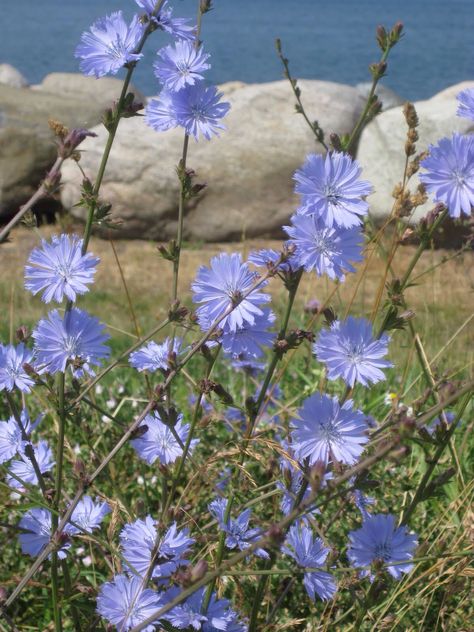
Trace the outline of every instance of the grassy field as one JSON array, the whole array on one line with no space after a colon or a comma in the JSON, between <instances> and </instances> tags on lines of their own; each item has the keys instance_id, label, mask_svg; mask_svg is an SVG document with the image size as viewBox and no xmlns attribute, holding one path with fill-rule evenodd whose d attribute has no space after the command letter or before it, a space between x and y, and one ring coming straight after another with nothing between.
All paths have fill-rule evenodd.
<instances>
[{"instance_id":1,"label":"grassy field","mask_svg":"<svg viewBox=\"0 0 474 632\"><path fill-rule=\"evenodd\" d=\"M127 297L128 293L140 330L143 334L166 316L172 275L172 265L159 256L155 243L140 240L114 241L114 249L108 241L92 238L89 250L101 258L93 291L81 299L81 304L107 323L118 335L133 339L137 332ZM415 285L405 292L409 306L415 313L415 326L423 340L429 359L439 355L436 361L439 366L470 367L474 357L472 316L474 309L474 255L468 252L442 263L454 255L452 251L439 249L425 252L413 275ZM20 228L12 234L12 242L3 246L0 251L1 276L0 281L0 300L3 308L0 331L3 337L10 336L19 324L32 325L46 310L41 301L23 290L23 269L30 250L38 244L40 238L35 232ZM374 297L384 279L385 263L375 254L370 258L367 269L360 265L358 274L350 276L334 293L334 285L325 279L305 274L298 296L295 312L298 327L304 323L303 307L308 300L316 298L322 303L328 302L342 316L350 305L351 314L371 316L374 305ZM280 248L282 242L253 240L237 244L225 244L185 245L181 259L179 293L184 303L190 307L190 285L199 266L206 265L211 257L219 252L239 250L244 256L251 251L263 247ZM396 274L403 274L415 250L415 246L405 246L399 249L394 266ZM284 299L285 289L275 281L270 286L276 310ZM40 235L47 237L56 231L50 227L42 227ZM398 350L395 346L392 351L396 359Z\"/></svg>"},{"instance_id":2,"label":"grassy field","mask_svg":"<svg viewBox=\"0 0 474 632\"><path fill-rule=\"evenodd\" d=\"M416 511L410 525L420 538L415 571L402 581L387 583L378 599L370 601L341 553L346 545L348 530L360 527L360 517L352 501L335 499L313 526L333 548L333 568L340 582L337 598L327 603L310 602L300 582L290 583L286 592L286 579L276 576L269 582L264 611L269 618L276 598L281 598L280 614L261 630L265 632L298 631L448 632L473 630L474 610L469 596L474 570L469 562L474 549L472 408L467 409L457 432L435 471L436 477L454 468L446 485L439 482ZM453 257L454 252L434 250L425 252L412 275L417 284L406 291L407 306L415 312L414 328L434 378L465 379L471 374L474 355L473 299L474 277L472 252ZM118 241L111 243L93 238L88 249L101 258L95 285L78 303L106 322L113 337L112 345L114 357L166 318L172 265L157 254L156 244L143 241ZM105 630L94 616L95 588L121 566L117 553L118 534L124 523L149 513L156 515L163 501L160 479L164 470L145 465L127 444L89 492L106 498L113 510L105 536L83 537L85 553L72 553L75 602L88 630ZM90 402L71 412L66 435L67 472L79 454L90 468L97 465L147 400L147 388L141 376L123 362L104 379L102 388L91 391ZM177 494L173 515L198 538L198 550L194 559L216 560L217 534L206 508L222 469L239 456L239 435L228 431L225 408L215 400L211 418L202 417L197 431L200 443ZM312 298L331 305L340 314L372 316L375 296L385 286L385 263L375 252L358 272L337 287L311 274L304 277L290 327L313 327L313 316L303 309ZM12 233L12 242L0 248L1 341L13 340L15 329L23 323L31 327L47 307L23 290L23 268L30 250L39 242L37 233L20 228ZM410 331L395 331L389 354L396 367L387 372L387 382L354 392L357 405L381 422L389 416L393 402L402 401L408 406L424 393L426 387ZM255 525L264 527L278 514L279 498L268 491L268 484L280 476L274 429L264 424L248 450L249 459L237 492L236 512L252 499ZM376 500L376 512L402 513L426 470L433 447L415 437L405 458L385 460L371 470L367 490ZM322 386L324 376L307 345L286 355L273 381L284 392L271 413L285 429L303 399ZM12 499L5 483L0 486L1 517L0 548L5 553L0 569L0 584L11 591L27 568L31 559L19 556L14 529L4 528L33 502L28 498ZM47 567L21 596L11 613L20 630L47 630L51 616ZM184 303L191 307L189 287L198 267L219 251L240 250L244 255L260 246L279 248L280 242L248 241L240 244L186 245L182 255L180 294ZM235 607L247 614L255 592L256 579L251 577L224 577L219 584L220 594L231 598ZM191 414L188 398L206 368L203 358L198 358L173 388L173 399L188 421ZM219 364L212 376L227 387L240 405L258 384ZM47 411L41 432L54 443L58 425L53 401L37 389L30 398L33 409ZM403 275L416 247L400 247L393 273ZM275 311L283 311L285 291L275 278L270 285ZM70 499L75 489L74 477L67 475L64 494ZM342 385L330 384L333 393L342 394ZM42 227L40 235L49 236L54 229ZM70 619L66 616L65 631L74 629ZM92 561L88 566L83 560L86 553Z\"/></svg>"}]
</instances>

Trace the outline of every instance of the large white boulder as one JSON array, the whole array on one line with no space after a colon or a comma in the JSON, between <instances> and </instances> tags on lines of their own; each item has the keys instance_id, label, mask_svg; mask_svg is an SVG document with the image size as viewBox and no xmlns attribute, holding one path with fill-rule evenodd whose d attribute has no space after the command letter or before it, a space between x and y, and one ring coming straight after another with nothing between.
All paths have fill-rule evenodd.
<instances>
[{"instance_id":1,"label":"large white boulder","mask_svg":"<svg viewBox=\"0 0 474 632\"><path fill-rule=\"evenodd\" d=\"M218 138L189 143L188 166L197 172L197 181L208 185L201 194L188 205L185 226L185 238L212 241L239 239L243 236L277 235L292 213L297 201L293 193L292 175L304 160L307 153L321 151L303 117L295 112L295 100L287 80L271 83L247 85L235 82L221 87L232 107L224 122L227 130ZM175 236L179 185L176 174L176 167L182 152L183 130L178 129L159 134L148 127L142 117L121 121L108 164L101 191L102 197L113 204L113 215L125 220L119 236L165 240ZM330 82L300 81L303 101L311 120L317 119L327 134L350 132L365 102L355 88ZM76 165L66 163L63 174L62 203L77 217L84 219L85 209L75 206L80 196L81 177ZM87 139L81 147L84 151L81 163L84 170L93 178L97 172L107 135L103 128L96 127L98 137Z\"/></svg>"},{"instance_id":2,"label":"large white boulder","mask_svg":"<svg viewBox=\"0 0 474 632\"><path fill-rule=\"evenodd\" d=\"M357 158L363 169L363 177L371 182L375 192L368 198L371 216L381 224L390 214L393 203L392 193L395 185L402 180L405 162L404 148L407 129L401 106L392 108L380 114L364 129L360 139ZM442 138L446 136L450 137L454 131L464 133L474 131L474 122L456 115L458 103L455 95L467 88L474 87L474 82L463 82L439 93L427 100L414 103L419 119L417 150L420 152L428 149L431 144L435 144ZM434 205L430 199L426 204L416 210L413 218L415 222L425 215ZM420 180L415 176L410 180L409 189L414 191Z\"/></svg>"},{"instance_id":3,"label":"large white boulder","mask_svg":"<svg viewBox=\"0 0 474 632\"><path fill-rule=\"evenodd\" d=\"M24 76L17 69L11 65L3 62L0 66L0 84L9 86L17 88L22 88L28 86L28 82Z\"/></svg>"}]
</instances>

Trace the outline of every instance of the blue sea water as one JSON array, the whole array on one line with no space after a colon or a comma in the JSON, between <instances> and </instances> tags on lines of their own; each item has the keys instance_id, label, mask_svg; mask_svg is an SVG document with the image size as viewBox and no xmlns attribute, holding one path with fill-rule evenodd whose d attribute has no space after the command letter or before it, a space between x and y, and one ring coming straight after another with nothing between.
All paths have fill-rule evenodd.
<instances>
[{"instance_id":1,"label":"blue sea water","mask_svg":"<svg viewBox=\"0 0 474 632\"><path fill-rule=\"evenodd\" d=\"M212 57L211 81L218 83L234 80L249 82L273 81L282 78L281 66L276 56L274 43L276 36L281 39L294 76L336 81L352 85L369 80L368 65L377 59L379 54L374 37L377 24L391 25L400 19L405 25L405 36L394 51L385 83L405 98L413 100L427 98L448 86L463 80L474 78L474 0L214 0L214 10L204 17L202 37ZM98 17L120 8L130 18L136 7L133 0L0 0L2 19L0 27L0 62L8 62L18 68L31 83L39 83L44 75L54 71L78 72L78 64L73 54L81 34ZM157 94L158 86L151 70L154 53L166 40L160 32L149 43L144 62L139 64L133 82L146 94ZM171 0L176 16L195 16L198 0Z\"/></svg>"}]
</instances>

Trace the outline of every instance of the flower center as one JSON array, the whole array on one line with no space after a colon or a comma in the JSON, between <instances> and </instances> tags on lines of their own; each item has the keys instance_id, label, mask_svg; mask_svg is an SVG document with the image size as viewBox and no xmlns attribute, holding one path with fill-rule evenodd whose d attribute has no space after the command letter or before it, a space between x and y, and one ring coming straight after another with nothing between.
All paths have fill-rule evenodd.
<instances>
[{"instance_id":1,"label":"flower center","mask_svg":"<svg viewBox=\"0 0 474 632\"><path fill-rule=\"evenodd\" d=\"M463 188L465 184L466 180L466 177L464 172L459 170L454 170L452 174L455 185L459 188Z\"/></svg>"},{"instance_id":2,"label":"flower center","mask_svg":"<svg viewBox=\"0 0 474 632\"><path fill-rule=\"evenodd\" d=\"M315 236L314 241L314 245L317 252L321 255L327 255L333 251L333 244L331 239L328 235L323 233L320 233Z\"/></svg>"},{"instance_id":3,"label":"flower center","mask_svg":"<svg viewBox=\"0 0 474 632\"><path fill-rule=\"evenodd\" d=\"M68 281L71 276L71 267L66 263L58 263L54 268L55 273L63 278L64 281Z\"/></svg>"},{"instance_id":4,"label":"flower center","mask_svg":"<svg viewBox=\"0 0 474 632\"><path fill-rule=\"evenodd\" d=\"M69 335L64 338L64 350L71 358L79 355L80 345L79 337L77 336Z\"/></svg>"},{"instance_id":5,"label":"flower center","mask_svg":"<svg viewBox=\"0 0 474 632\"><path fill-rule=\"evenodd\" d=\"M107 52L109 56L117 60L122 60L125 56L127 51L126 50L123 43L117 35L117 39L112 43L107 46Z\"/></svg>"},{"instance_id":6,"label":"flower center","mask_svg":"<svg viewBox=\"0 0 474 632\"><path fill-rule=\"evenodd\" d=\"M339 201L342 196L339 189L333 184L326 184L324 187L324 194L329 203L337 205Z\"/></svg>"},{"instance_id":7,"label":"flower center","mask_svg":"<svg viewBox=\"0 0 474 632\"><path fill-rule=\"evenodd\" d=\"M381 559L385 561L389 561L392 556L392 548L391 543L387 542L377 544L374 548L374 559Z\"/></svg>"},{"instance_id":8,"label":"flower center","mask_svg":"<svg viewBox=\"0 0 474 632\"><path fill-rule=\"evenodd\" d=\"M320 421L320 430L323 437L328 443L333 442L337 442L340 438L340 434L335 425L334 424L332 419L324 421Z\"/></svg>"},{"instance_id":9,"label":"flower center","mask_svg":"<svg viewBox=\"0 0 474 632\"><path fill-rule=\"evenodd\" d=\"M188 76L190 73L190 69L187 63L183 61L179 61L176 63L176 67L179 73L184 76Z\"/></svg>"}]
</instances>

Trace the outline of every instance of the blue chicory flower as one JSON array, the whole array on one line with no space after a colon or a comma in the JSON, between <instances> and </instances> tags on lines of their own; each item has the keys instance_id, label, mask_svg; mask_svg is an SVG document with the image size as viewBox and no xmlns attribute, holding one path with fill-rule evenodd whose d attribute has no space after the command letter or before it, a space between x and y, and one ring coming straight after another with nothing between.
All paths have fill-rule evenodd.
<instances>
[{"instance_id":1,"label":"blue chicory flower","mask_svg":"<svg viewBox=\"0 0 474 632\"><path fill-rule=\"evenodd\" d=\"M391 514L375 514L365 518L360 529L349 532L350 543L347 553L349 560L354 567L366 567L378 560L382 560L391 576L398 580L412 569L413 565L410 561L413 557L418 542L415 534L409 533L406 526L396 527L396 518ZM365 575L370 574L366 570Z\"/></svg>"},{"instance_id":2,"label":"blue chicory flower","mask_svg":"<svg viewBox=\"0 0 474 632\"><path fill-rule=\"evenodd\" d=\"M335 225L345 228L351 228L360 224L368 211L368 204L364 198L371 193L372 187L370 182L359 180L361 169L358 163L347 154L336 152L328 152L325 156L313 154L308 155L303 166L295 172L294 177L296 184L295 191L301 195L301 205L297 211L302 214L315 214L328 228Z\"/></svg>"},{"instance_id":3,"label":"blue chicory flower","mask_svg":"<svg viewBox=\"0 0 474 632\"><path fill-rule=\"evenodd\" d=\"M173 463L181 456L183 451L182 447L186 442L189 431L189 424L183 424L183 415L180 414L173 428L174 434L169 426L163 423L158 412L154 411L153 413L146 416L139 428L147 428L146 432L139 437L131 441L131 444L140 458L141 458L151 465L157 460L164 465L168 465ZM190 452L192 452L199 439L192 439L190 445ZM179 442L175 436L179 437Z\"/></svg>"},{"instance_id":4,"label":"blue chicory flower","mask_svg":"<svg viewBox=\"0 0 474 632\"><path fill-rule=\"evenodd\" d=\"M35 295L43 290L42 299L46 304L52 301L61 302L64 297L74 302L79 294L85 294L88 290L87 285L93 283L96 266L99 260L90 253L82 254L83 240L75 236L64 235L53 236L50 243L43 239L41 248L35 248L31 253L25 268L25 288Z\"/></svg>"},{"instance_id":5,"label":"blue chicory flower","mask_svg":"<svg viewBox=\"0 0 474 632\"><path fill-rule=\"evenodd\" d=\"M469 88L462 91L457 95L457 99L459 103L457 111L458 116L474 120L474 88Z\"/></svg>"},{"instance_id":6,"label":"blue chicory flower","mask_svg":"<svg viewBox=\"0 0 474 632\"><path fill-rule=\"evenodd\" d=\"M74 307L62 317L57 310L51 311L46 319L40 320L32 335L35 341L36 363L38 370L53 374L60 372L65 372L67 365L70 363L74 377L81 377L86 373L93 376L95 374L91 367L100 365L101 361L109 356L110 350L104 343L110 336L104 332L104 325L86 312Z\"/></svg>"},{"instance_id":7,"label":"blue chicory flower","mask_svg":"<svg viewBox=\"0 0 474 632\"><path fill-rule=\"evenodd\" d=\"M458 218L463 214L469 216L474 202L474 139L472 135L466 136L454 133L452 138L442 138L436 146L430 146L428 157L422 160L420 164L424 171L419 177L429 193L433 195L434 201L443 203L448 209L449 215L453 218Z\"/></svg>"},{"instance_id":8,"label":"blue chicory flower","mask_svg":"<svg viewBox=\"0 0 474 632\"><path fill-rule=\"evenodd\" d=\"M116 575L112 581L104 583L100 588L97 600L97 612L110 623L116 626L117 630L124 632L138 625L158 611L164 604L162 595L148 588L144 588L142 579L138 577L128 577L124 575ZM152 632L157 628L152 624L144 628L144 632Z\"/></svg>"},{"instance_id":9,"label":"blue chicory flower","mask_svg":"<svg viewBox=\"0 0 474 632\"><path fill-rule=\"evenodd\" d=\"M70 520L72 524L68 524L65 529L68 534L73 535L84 533L92 533L93 530L99 528L104 518L111 510L107 502L95 502L90 496L86 495L79 502L73 511Z\"/></svg>"},{"instance_id":10,"label":"blue chicory flower","mask_svg":"<svg viewBox=\"0 0 474 632\"><path fill-rule=\"evenodd\" d=\"M173 9L168 6L167 0L163 3L159 11L156 13L157 0L135 0L136 4L145 11L148 18L152 20L157 28L169 34L178 39L184 39L194 41L196 36L196 27L188 24L189 18L172 18Z\"/></svg>"},{"instance_id":11,"label":"blue chicory flower","mask_svg":"<svg viewBox=\"0 0 474 632\"><path fill-rule=\"evenodd\" d=\"M12 345L0 345L0 392L3 390L12 391L15 387L24 393L29 393L33 385L34 387L34 381L23 368L25 364L32 364L34 355L33 352L26 347L22 342L16 346Z\"/></svg>"},{"instance_id":12,"label":"blue chicory flower","mask_svg":"<svg viewBox=\"0 0 474 632\"><path fill-rule=\"evenodd\" d=\"M146 108L146 123L157 131L165 131L177 126L183 127L186 133L198 140L201 135L210 140L213 135L218 135L219 130L225 129L220 121L228 112L231 104L221 101L222 94L213 86L206 87L202 82L187 86L177 92L171 92L167 90L162 91L157 99L151 99Z\"/></svg>"},{"instance_id":13,"label":"blue chicory flower","mask_svg":"<svg viewBox=\"0 0 474 632\"><path fill-rule=\"evenodd\" d=\"M223 351L236 359L247 358L252 357L256 358L262 356L265 348L271 348L276 337L276 333L268 330L275 323L275 315L270 309L264 308L261 315L256 315L253 324L246 323L242 326L233 331L228 326L224 327L223 333L221 338Z\"/></svg>"},{"instance_id":14,"label":"blue chicory flower","mask_svg":"<svg viewBox=\"0 0 474 632\"><path fill-rule=\"evenodd\" d=\"M117 11L108 16L100 18L94 22L89 31L82 33L81 42L75 50L75 57L81 59L80 68L85 75L99 78L109 74L115 74L128 63L135 62L141 58L142 54L136 52L137 48L144 33L145 26L136 14L128 26L123 17L122 11Z\"/></svg>"},{"instance_id":15,"label":"blue chicory flower","mask_svg":"<svg viewBox=\"0 0 474 632\"><path fill-rule=\"evenodd\" d=\"M17 453L24 454L25 443L19 425L13 416L6 421L0 421L0 464L4 463L15 456ZM37 426L44 415L40 415L32 424L27 409L22 409L20 416L20 421L28 438L31 433Z\"/></svg>"},{"instance_id":16,"label":"blue chicory flower","mask_svg":"<svg viewBox=\"0 0 474 632\"><path fill-rule=\"evenodd\" d=\"M163 343L158 344L152 341L142 347L138 350L130 354L129 361L132 367L141 372L146 370L154 372L160 369L164 371L169 370L169 360L172 353L178 355L181 351L182 341L179 337L174 339L167 337Z\"/></svg>"},{"instance_id":17,"label":"blue chicory flower","mask_svg":"<svg viewBox=\"0 0 474 632\"><path fill-rule=\"evenodd\" d=\"M305 215L296 214L291 217L292 226L283 226L290 238L288 243L296 247L293 259L299 267L303 267L307 272L314 271L319 275L327 274L330 278L344 281L346 272L356 272L352 263L362 261L362 251L363 237L359 227L351 228L342 228L335 225L328 227L324 219L315 214Z\"/></svg>"},{"instance_id":18,"label":"blue chicory flower","mask_svg":"<svg viewBox=\"0 0 474 632\"><path fill-rule=\"evenodd\" d=\"M178 40L174 46L170 45L163 48L158 51L158 56L161 58L153 64L155 76L162 82L164 88L170 91L178 91L188 85L193 85L204 78L202 74L211 67L207 60L211 55L204 53L202 46L197 49L194 43L186 40Z\"/></svg>"},{"instance_id":19,"label":"blue chicory flower","mask_svg":"<svg viewBox=\"0 0 474 632\"><path fill-rule=\"evenodd\" d=\"M18 537L22 552L35 558L50 542L52 525L52 516L49 510L42 508L32 508L26 512L20 521L18 526L22 531ZM70 547L70 543L65 540L58 551L58 555L59 559L64 559L67 555L66 550Z\"/></svg>"},{"instance_id":20,"label":"blue chicory flower","mask_svg":"<svg viewBox=\"0 0 474 632\"><path fill-rule=\"evenodd\" d=\"M11 461L8 470L7 482L10 487L14 489L24 489L23 483L27 483L33 485L38 485L39 482L31 461L25 454L20 453L20 459ZM42 440L37 444L33 446L34 455L41 474L51 471L54 466L53 454L46 441ZM21 478L21 483L16 477Z\"/></svg>"},{"instance_id":21,"label":"blue chicory flower","mask_svg":"<svg viewBox=\"0 0 474 632\"><path fill-rule=\"evenodd\" d=\"M308 459L310 465L320 462L327 464L333 460L352 465L357 461L364 449L364 444L368 442L366 418L360 410L353 410L353 400L347 400L341 407L337 398L323 394L315 393L304 401L302 406L298 411L298 418L292 420L292 446L296 457L301 461Z\"/></svg>"},{"instance_id":22,"label":"blue chicory flower","mask_svg":"<svg viewBox=\"0 0 474 632\"><path fill-rule=\"evenodd\" d=\"M220 529L226 533L226 538L225 543L228 548L233 549L237 548L242 551L246 549L262 535L260 529L250 529L249 524L250 518L252 513L250 509L244 510L237 518L233 519L229 516L225 521L225 516L228 500L223 498L217 498L208 505L209 512L217 519ZM258 548L254 551L256 556L266 559L270 558L268 554L264 549Z\"/></svg>"},{"instance_id":23,"label":"blue chicory flower","mask_svg":"<svg viewBox=\"0 0 474 632\"><path fill-rule=\"evenodd\" d=\"M205 614L202 613L205 593L205 588L201 588L166 614L164 618L172 624L176 629L187 629L200 630L203 632L216 632L220 631L231 632L246 632L247 628L239 619L237 613L231 609L228 599L217 599L213 592L207 609ZM165 594L165 598L168 602L176 598L180 593L180 588L174 587L168 590Z\"/></svg>"},{"instance_id":24,"label":"blue chicory flower","mask_svg":"<svg viewBox=\"0 0 474 632\"><path fill-rule=\"evenodd\" d=\"M310 572L305 572L303 582L306 590L311 599L314 601L317 595L323 600L328 600L332 598L337 590L337 585L332 575L319 569L323 566L329 553L330 549L325 546L320 538L314 538L310 528L303 525L301 526L293 525L290 529L286 539L285 544L282 548L283 552L292 557L300 567L305 568L318 569Z\"/></svg>"},{"instance_id":25,"label":"blue chicory flower","mask_svg":"<svg viewBox=\"0 0 474 632\"><path fill-rule=\"evenodd\" d=\"M242 300L243 295L250 290L258 279L258 275L250 271L246 263L243 263L240 254L234 253L230 254L222 253L210 259L210 267L201 266L192 285L193 295L193 301L202 305L197 310L197 314L203 316L205 320L211 324L233 306L234 309L219 323L219 327L233 332L247 324L254 325L256 317L265 314L259 304L270 302L271 296L260 291L266 281Z\"/></svg>"},{"instance_id":26,"label":"blue chicory flower","mask_svg":"<svg viewBox=\"0 0 474 632\"><path fill-rule=\"evenodd\" d=\"M318 360L326 364L328 379L335 380L341 377L349 387L353 387L356 383L360 383L364 386L386 380L382 369L393 366L391 362L382 358L388 353L389 336L383 335L379 338L374 338L371 323L365 319L349 317L344 321L337 321L333 322L330 329L321 331L317 341L313 344L313 350Z\"/></svg>"},{"instance_id":27,"label":"blue chicory flower","mask_svg":"<svg viewBox=\"0 0 474 632\"><path fill-rule=\"evenodd\" d=\"M162 578L166 581L179 567L188 565L189 561L185 559L195 541L194 539L189 537L189 529L178 530L176 523L173 523L163 536L159 537L157 525L151 516L146 516L144 520L139 519L125 526L120 533L120 544L128 572L144 577L151 571L151 577L158 579ZM152 555L154 551L156 554L152 562Z\"/></svg>"}]
</instances>

